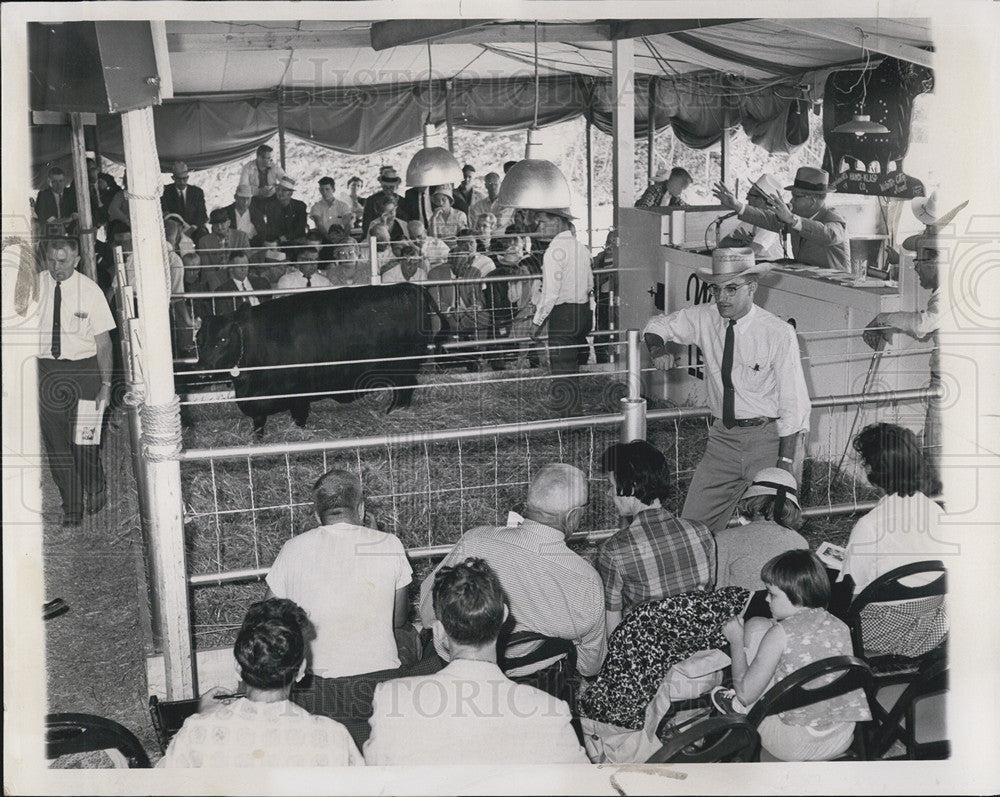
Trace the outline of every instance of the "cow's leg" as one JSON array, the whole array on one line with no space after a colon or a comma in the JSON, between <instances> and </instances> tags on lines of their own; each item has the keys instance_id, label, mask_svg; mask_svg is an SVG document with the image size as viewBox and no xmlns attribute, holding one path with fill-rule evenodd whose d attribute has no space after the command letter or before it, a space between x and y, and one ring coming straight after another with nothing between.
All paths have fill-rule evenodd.
<instances>
[{"instance_id":1,"label":"cow's leg","mask_svg":"<svg viewBox=\"0 0 1000 797\"><path fill-rule=\"evenodd\" d=\"M308 419L310 408L310 401L307 399L293 399L290 404L290 413L293 420L297 426L304 428Z\"/></svg>"},{"instance_id":2,"label":"cow's leg","mask_svg":"<svg viewBox=\"0 0 1000 797\"><path fill-rule=\"evenodd\" d=\"M268 417L266 414L252 416L253 426L253 430L258 439L263 438L265 425Z\"/></svg>"}]
</instances>

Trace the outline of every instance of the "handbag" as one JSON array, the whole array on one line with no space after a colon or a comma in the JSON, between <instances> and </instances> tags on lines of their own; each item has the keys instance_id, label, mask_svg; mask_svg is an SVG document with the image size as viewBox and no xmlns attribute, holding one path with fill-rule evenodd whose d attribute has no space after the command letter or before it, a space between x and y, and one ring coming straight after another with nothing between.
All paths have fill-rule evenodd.
<instances>
[{"instance_id":1,"label":"handbag","mask_svg":"<svg viewBox=\"0 0 1000 797\"><path fill-rule=\"evenodd\" d=\"M586 752L593 763L644 763L663 745L658 734L661 723L668 715L674 702L692 699L709 692L714 686L721 685L724 668L730 665L731 659L720 650L707 650L698 652L671 667L646 708L644 724L640 730L632 729L581 717ZM675 733L705 712L701 708L677 713L666 727Z\"/></svg>"}]
</instances>

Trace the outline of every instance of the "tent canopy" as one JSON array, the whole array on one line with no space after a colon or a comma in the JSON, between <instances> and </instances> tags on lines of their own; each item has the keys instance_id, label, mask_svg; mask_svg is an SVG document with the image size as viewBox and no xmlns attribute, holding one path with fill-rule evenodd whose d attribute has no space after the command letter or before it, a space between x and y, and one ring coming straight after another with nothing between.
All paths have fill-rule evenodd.
<instances>
[{"instance_id":1,"label":"tent canopy","mask_svg":"<svg viewBox=\"0 0 1000 797\"><path fill-rule=\"evenodd\" d=\"M819 100L830 71L873 64L886 55L930 67L930 22L925 19L549 20L542 22L507 20L290 21L167 21L165 31L173 96L154 108L157 142L162 166L180 158L199 169L245 157L280 129L343 153L369 154L418 138L425 120L479 130L522 130L536 120L542 126L584 115L603 131L609 133L613 109L612 52L615 40L634 39L635 135L670 125L687 146L704 147L717 143L725 128L741 123L753 140L773 152L789 151L802 143L796 133L810 102ZM40 126L33 129L36 165L53 162L67 151L65 128ZM99 148L104 155L121 160L122 148L119 117L98 117ZM539 81L536 96L534 58L537 37Z\"/></svg>"}]
</instances>

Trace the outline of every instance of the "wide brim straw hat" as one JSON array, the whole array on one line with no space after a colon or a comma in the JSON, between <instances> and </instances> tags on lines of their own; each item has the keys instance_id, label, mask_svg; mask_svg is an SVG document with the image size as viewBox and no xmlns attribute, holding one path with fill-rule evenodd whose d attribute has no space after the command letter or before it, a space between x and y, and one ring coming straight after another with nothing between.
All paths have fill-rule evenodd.
<instances>
[{"instance_id":1,"label":"wide brim straw hat","mask_svg":"<svg viewBox=\"0 0 1000 797\"><path fill-rule=\"evenodd\" d=\"M712 269L699 268L696 273L704 281L711 283L722 283L745 276L761 276L768 273L774 265L768 262L756 262L753 250L747 247L733 248L719 247L712 252Z\"/></svg>"}]
</instances>

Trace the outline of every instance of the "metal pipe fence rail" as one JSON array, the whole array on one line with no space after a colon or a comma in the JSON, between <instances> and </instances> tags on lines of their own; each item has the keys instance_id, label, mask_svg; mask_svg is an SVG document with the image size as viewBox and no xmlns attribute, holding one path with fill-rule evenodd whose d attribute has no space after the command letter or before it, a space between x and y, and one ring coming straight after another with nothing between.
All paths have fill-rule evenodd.
<instances>
[{"instance_id":1,"label":"metal pipe fence rail","mask_svg":"<svg viewBox=\"0 0 1000 797\"><path fill-rule=\"evenodd\" d=\"M389 470L389 491L372 490L368 496L371 505L385 504L384 518L399 519L406 514L406 502L425 501L428 507L458 496L457 516L452 506L452 524L429 522L425 544L407 544L408 554L414 558L434 558L449 550L453 542L441 543L436 540L438 530L461 533L467 527L466 516L474 523L500 522L502 514L519 500L530 478L531 460L543 461L538 435L556 432L560 437L550 448L558 459L582 466L594 485L602 481L600 474L594 475L594 464L604 446L615 441L621 415L611 414L554 421L538 421L456 430L442 430L399 435L379 435L346 440L330 440L189 450L180 453L182 463L209 463L213 497L218 494L218 464L225 461L245 463L250 505L227 510L215 503L210 511L188 511L188 522L206 519L215 525L215 546L223 547L221 520L228 518L246 526L245 516L249 513L255 535L257 516L269 513L288 513L289 523L278 542L294 535L296 511L300 520L308 519L312 501L305 496L295 501L291 476L293 455L321 455L322 462L309 463L316 473L330 465L329 455L344 455L359 472L378 470L384 464ZM263 547L255 540L252 567L223 568L221 551L217 551L215 571L188 575L191 586L217 585L257 580L267 573ZM256 460L279 459L278 469L290 477L281 492L288 498L280 504L254 503L252 469ZM672 422L672 443L677 487L693 472L693 467L679 468L680 421L710 418L707 408L650 409L646 416L652 427ZM921 400L938 394L934 389L921 389L893 393L855 394L817 398L812 405L817 409L855 405L874 405ZM578 535L573 539L593 543L613 534L614 509L602 491L592 491L593 515L592 531ZM872 508L875 502L858 499L856 493L851 501L834 502L829 495L827 504L804 508L805 517L849 515ZM502 446L508 454L513 442L524 438L526 450L524 474L501 476L497 459ZM479 443L493 458L493 478L488 481L470 479L467 473L482 464L483 449L472 453L463 443ZM451 470L432 464L431 446L455 443ZM475 516L466 511L464 499L477 492L491 492L492 504L478 504L481 513ZM450 486L431 487L432 471L458 476ZM363 461L362 452L378 454L379 461L374 467ZM576 430L586 432L584 441L571 441L564 437ZM400 451L409 447L418 453L407 461ZM412 490L403 482L407 478L417 481ZM649 436L663 438L662 429Z\"/></svg>"}]
</instances>

